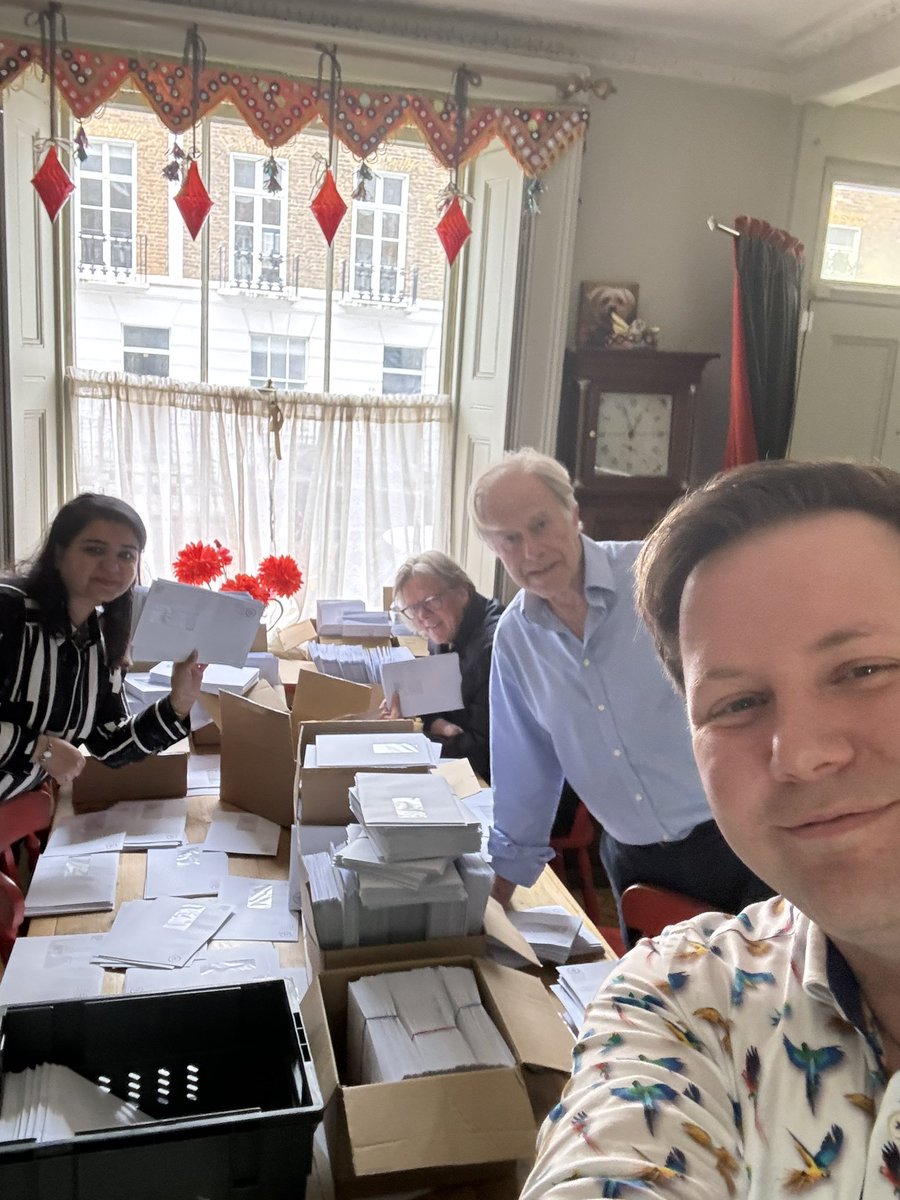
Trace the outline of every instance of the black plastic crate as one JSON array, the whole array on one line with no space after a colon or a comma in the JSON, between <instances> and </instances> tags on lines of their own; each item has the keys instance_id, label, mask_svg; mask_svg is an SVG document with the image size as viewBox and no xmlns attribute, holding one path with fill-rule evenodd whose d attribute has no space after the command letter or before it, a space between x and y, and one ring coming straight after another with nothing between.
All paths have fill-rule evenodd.
<instances>
[{"instance_id":1,"label":"black plastic crate","mask_svg":"<svg viewBox=\"0 0 900 1200\"><path fill-rule=\"evenodd\" d=\"M0 1143L0 1197L4 1200L257 1200L303 1200L311 1160L314 1129L322 1117L322 1102L300 1016L291 1009L285 982L276 979L223 988L8 1007L0 1020L0 1095L4 1075L49 1062L65 1065L159 1120L151 1124L78 1135L69 1141Z\"/></svg>"}]
</instances>

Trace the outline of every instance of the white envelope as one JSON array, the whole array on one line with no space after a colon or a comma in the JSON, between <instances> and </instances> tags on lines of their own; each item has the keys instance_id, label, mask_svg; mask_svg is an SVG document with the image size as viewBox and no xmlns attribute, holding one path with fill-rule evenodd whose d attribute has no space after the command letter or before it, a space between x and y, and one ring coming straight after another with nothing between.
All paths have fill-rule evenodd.
<instances>
[{"instance_id":1,"label":"white envelope","mask_svg":"<svg viewBox=\"0 0 900 1200\"><path fill-rule=\"evenodd\" d=\"M214 592L207 589L165 580L155 580L149 590L133 639L132 656L137 660L156 662L161 660L182 661L195 649L200 662L242 667L258 629L265 605L244 595Z\"/></svg>"},{"instance_id":2,"label":"white envelope","mask_svg":"<svg viewBox=\"0 0 900 1200\"><path fill-rule=\"evenodd\" d=\"M451 712L462 708L461 677L458 653L412 657L406 661L384 663L381 670L382 685L385 696L390 699L396 692L399 696L401 717L410 717L439 712Z\"/></svg>"}]
</instances>

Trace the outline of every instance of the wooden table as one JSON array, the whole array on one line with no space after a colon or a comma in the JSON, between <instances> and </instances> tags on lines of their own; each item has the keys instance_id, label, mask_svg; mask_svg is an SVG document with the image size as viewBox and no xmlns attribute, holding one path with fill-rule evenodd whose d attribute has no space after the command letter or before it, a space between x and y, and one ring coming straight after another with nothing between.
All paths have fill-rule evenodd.
<instances>
[{"instance_id":1,"label":"wooden table","mask_svg":"<svg viewBox=\"0 0 900 1200\"><path fill-rule=\"evenodd\" d=\"M143 898L146 869L146 851L121 851L115 903L113 912L75 914L63 916L31 918L27 936L58 936L70 934L107 932L111 928L117 911L125 901ZM228 855L229 874L276 880L287 880L289 871L290 831L282 828L276 857ZM218 810L239 811L232 806L220 803L217 795L189 795L186 833L190 843L204 842L213 814ZM305 966L302 939L294 943L274 943L282 966L288 968ZM120 993L124 985L123 971L107 969L104 979L104 994ZM215 938L215 943L220 946L230 945L228 939ZM66 815L62 809L56 816Z\"/></svg>"}]
</instances>

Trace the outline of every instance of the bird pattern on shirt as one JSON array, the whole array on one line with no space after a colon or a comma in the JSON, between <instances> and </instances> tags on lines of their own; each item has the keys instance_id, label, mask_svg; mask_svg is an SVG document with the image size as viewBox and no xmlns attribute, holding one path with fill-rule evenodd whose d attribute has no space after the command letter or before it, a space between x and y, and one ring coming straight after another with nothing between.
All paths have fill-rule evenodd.
<instances>
[{"instance_id":1,"label":"bird pattern on shirt","mask_svg":"<svg viewBox=\"0 0 900 1200\"><path fill-rule=\"evenodd\" d=\"M596 1196L673 1195L736 1200L767 1200L810 1192L823 1200L900 1200L900 1138L885 1140L881 1111L889 1085L877 1028L866 1022L852 976L839 987L840 1002L830 984L827 938L782 897L746 909L737 919L709 913L640 943L622 962L590 1006L573 1055L573 1077L541 1131L537 1160L522 1199L591 1200ZM900 1110L900 1073L890 1103Z\"/></svg>"}]
</instances>

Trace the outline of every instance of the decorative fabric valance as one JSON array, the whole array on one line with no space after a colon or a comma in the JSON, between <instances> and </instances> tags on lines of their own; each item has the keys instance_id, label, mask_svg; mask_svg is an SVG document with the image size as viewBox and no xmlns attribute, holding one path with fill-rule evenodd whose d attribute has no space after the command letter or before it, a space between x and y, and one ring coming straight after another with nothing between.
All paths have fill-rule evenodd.
<instances>
[{"instance_id":1,"label":"decorative fabric valance","mask_svg":"<svg viewBox=\"0 0 900 1200\"><path fill-rule=\"evenodd\" d=\"M574 142L584 137L590 114L583 107L473 103L467 108L464 129L457 131L457 114L452 100L424 93L370 87L342 86L337 94L335 136L356 156L366 158L403 126L416 125L438 160L450 170L477 155L493 138L498 137L528 176L538 177ZM129 78L167 128L178 135L192 126L192 71L180 61L102 49L82 49L63 44L57 51L56 84L76 118L84 119L112 98ZM259 71L207 64L200 73L198 117L206 116L224 101L231 101L257 136L273 149L282 145L318 117L328 123L330 103L329 85ZM8 85L32 65L41 68L41 44L0 35L0 89Z\"/></svg>"}]
</instances>

